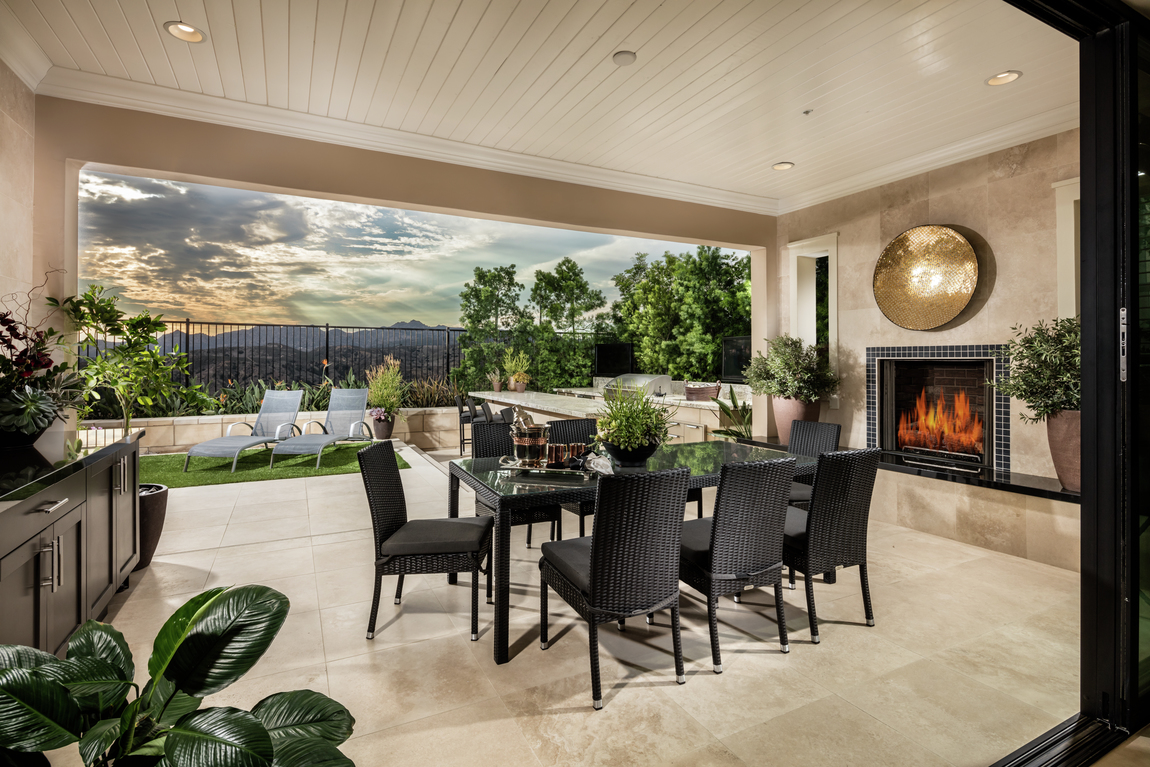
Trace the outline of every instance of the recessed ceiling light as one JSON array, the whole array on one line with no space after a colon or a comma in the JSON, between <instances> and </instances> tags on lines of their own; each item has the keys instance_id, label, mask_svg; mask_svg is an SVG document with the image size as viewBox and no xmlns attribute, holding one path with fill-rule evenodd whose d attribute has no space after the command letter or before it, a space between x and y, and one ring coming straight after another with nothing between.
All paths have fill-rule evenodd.
<instances>
[{"instance_id":1,"label":"recessed ceiling light","mask_svg":"<svg viewBox=\"0 0 1150 767\"><path fill-rule=\"evenodd\" d=\"M794 167L795 163L787 161L772 164L772 168L777 171L783 171L788 170Z\"/></svg>"},{"instance_id":2,"label":"recessed ceiling light","mask_svg":"<svg viewBox=\"0 0 1150 767\"><path fill-rule=\"evenodd\" d=\"M1017 80L1024 73L1016 70L1007 70L991 77L986 80L987 85L995 86L1008 84Z\"/></svg>"},{"instance_id":3,"label":"recessed ceiling light","mask_svg":"<svg viewBox=\"0 0 1150 767\"><path fill-rule=\"evenodd\" d=\"M612 58L614 63L618 66L622 67L632 65L637 59L636 54L631 51L621 50L614 53Z\"/></svg>"},{"instance_id":4,"label":"recessed ceiling light","mask_svg":"<svg viewBox=\"0 0 1150 767\"><path fill-rule=\"evenodd\" d=\"M163 24L166 31L178 39L191 43L196 43L201 42L207 37L204 33L195 27L184 22L180 21L170 21Z\"/></svg>"}]
</instances>

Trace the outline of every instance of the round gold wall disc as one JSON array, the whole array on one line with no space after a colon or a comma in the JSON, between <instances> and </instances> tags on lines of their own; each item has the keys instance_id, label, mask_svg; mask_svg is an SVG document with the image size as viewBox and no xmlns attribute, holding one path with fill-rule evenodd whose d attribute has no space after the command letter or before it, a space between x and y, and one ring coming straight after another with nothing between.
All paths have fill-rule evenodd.
<instances>
[{"instance_id":1,"label":"round gold wall disc","mask_svg":"<svg viewBox=\"0 0 1150 767\"><path fill-rule=\"evenodd\" d=\"M883 314L892 322L901 327L914 330L927 330L939 327L954 319L967 305L972 297L978 281L978 264L973 248L963 236L951 228L931 225L912 228L896 237L884 250L875 267L873 289L876 301Z\"/></svg>"}]
</instances>

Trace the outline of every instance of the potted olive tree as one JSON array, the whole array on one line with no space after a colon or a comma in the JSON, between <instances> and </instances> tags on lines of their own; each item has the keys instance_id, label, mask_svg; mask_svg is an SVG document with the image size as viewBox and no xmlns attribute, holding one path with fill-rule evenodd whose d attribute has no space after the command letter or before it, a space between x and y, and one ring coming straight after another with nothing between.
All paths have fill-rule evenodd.
<instances>
[{"instance_id":1,"label":"potted olive tree","mask_svg":"<svg viewBox=\"0 0 1150 767\"><path fill-rule=\"evenodd\" d=\"M632 467L645 466L648 459L667 439L673 410L653 403L639 392L621 395L614 399L605 400L603 409L596 414L597 422L596 440L620 467Z\"/></svg>"},{"instance_id":2,"label":"potted olive tree","mask_svg":"<svg viewBox=\"0 0 1150 767\"><path fill-rule=\"evenodd\" d=\"M401 407L409 385L403 379L400 361L388 354L380 365L370 369L366 372L368 383L368 402L375 440L385 440L391 438L396 416L402 417Z\"/></svg>"},{"instance_id":3,"label":"potted olive tree","mask_svg":"<svg viewBox=\"0 0 1150 767\"><path fill-rule=\"evenodd\" d=\"M992 383L999 392L1025 402L1032 413L1020 412L1019 418L1026 423L1046 422L1049 449L1058 479L1067 490L1079 492L1081 487L1081 327L1080 318L1059 318L1048 325L1042 321L1028 330L1014 326L1015 336L1001 353L1007 360L1006 373Z\"/></svg>"},{"instance_id":4,"label":"potted olive tree","mask_svg":"<svg viewBox=\"0 0 1150 767\"><path fill-rule=\"evenodd\" d=\"M757 353L743 373L754 395L766 395L771 397L780 444L789 444L792 420L818 421L820 400L837 392L841 382L818 347L811 345L804 345L802 339L784 334L768 342L767 354Z\"/></svg>"}]
</instances>

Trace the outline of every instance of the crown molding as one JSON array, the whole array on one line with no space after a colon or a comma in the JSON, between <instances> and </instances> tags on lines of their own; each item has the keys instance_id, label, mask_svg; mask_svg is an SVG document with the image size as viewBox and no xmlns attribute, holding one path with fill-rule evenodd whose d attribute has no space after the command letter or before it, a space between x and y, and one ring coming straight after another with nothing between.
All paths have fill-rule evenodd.
<instances>
[{"instance_id":1,"label":"crown molding","mask_svg":"<svg viewBox=\"0 0 1150 767\"><path fill-rule=\"evenodd\" d=\"M23 25L12 12L5 2L0 0L0 58L34 93L53 64Z\"/></svg>"},{"instance_id":2,"label":"crown molding","mask_svg":"<svg viewBox=\"0 0 1150 767\"><path fill-rule=\"evenodd\" d=\"M857 174L813 190L781 199L778 206L779 214L792 212L924 173L1079 127L1080 115L1078 103L1074 103L963 140L946 146L910 157L861 174Z\"/></svg>"},{"instance_id":3,"label":"crown molding","mask_svg":"<svg viewBox=\"0 0 1150 767\"><path fill-rule=\"evenodd\" d=\"M777 211L777 200L676 181L564 162L363 124L216 97L53 66L40 83L37 94L170 116L465 166L773 216Z\"/></svg>"}]
</instances>

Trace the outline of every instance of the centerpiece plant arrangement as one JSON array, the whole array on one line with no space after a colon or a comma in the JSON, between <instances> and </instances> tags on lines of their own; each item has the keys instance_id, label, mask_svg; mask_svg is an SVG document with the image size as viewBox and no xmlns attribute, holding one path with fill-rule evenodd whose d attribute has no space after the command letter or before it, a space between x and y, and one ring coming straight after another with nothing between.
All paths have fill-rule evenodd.
<instances>
[{"instance_id":1,"label":"centerpiece plant arrangement","mask_svg":"<svg viewBox=\"0 0 1150 767\"><path fill-rule=\"evenodd\" d=\"M502 374L498 368L495 368L487 373L487 378L492 387L495 392L501 392L502 386Z\"/></svg>"},{"instance_id":2,"label":"centerpiece plant arrangement","mask_svg":"<svg viewBox=\"0 0 1150 767\"><path fill-rule=\"evenodd\" d=\"M644 466L647 460L668 438L671 418L676 411L654 403L640 392L619 393L616 398L605 400L603 409L596 414L597 422L596 442L622 467Z\"/></svg>"},{"instance_id":3,"label":"centerpiece plant arrangement","mask_svg":"<svg viewBox=\"0 0 1150 767\"><path fill-rule=\"evenodd\" d=\"M820 400L836 393L841 385L841 379L832 369L823 350L813 345L805 345L801 339L784 334L774 339L769 339L767 353L758 352L744 371L744 377L753 394L771 396L780 444L789 444L792 420L818 421Z\"/></svg>"},{"instance_id":4,"label":"centerpiece plant arrangement","mask_svg":"<svg viewBox=\"0 0 1150 767\"><path fill-rule=\"evenodd\" d=\"M531 362L530 357L524 352L517 352L511 348L507 348L504 353L503 362L504 369L509 378L509 383L516 391L521 393L525 391L526 385L531 379L530 375L526 372Z\"/></svg>"},{"instance_id":5,"label":"centerpiece plant arrangement","mask_svg":"<svg viewBox=\"0 0 1150 767\"><path fill-rule=\"evenodd\" d=\"M336 748L352 734L355 719L343 705L318 692L307 690L273 693L247 711L232 707L201 707L204 698L226 689L254 667L268 649L287 617L290 602L283 594L263 585L211 589L190 599L171 616L156 636L148 663L148 680L142 689L134 682L136 671L133 656L122 634L110 625L88 620L69 639L66 660L30 647L0 644L0 764L16 767L46 767L51 763L43 753L76 744L84 765L104 767L219 767L254 767L355 766Z\"/></svg>"},{"instance_id":6,"label":"centerpiece plant arrangement","mask_svg":"<svg viewBox=\"0 0 1150 767\"><path fill-rule=\"evenodd\" d=\"M83 381L69 363L53 360L53 354L67 350L64 333L48 325L52 312L35 322L31 319L32 309L44 288L46 281L26 293L11 293L0 298L0 448L30 446L56 420L66 420L66 410L83 404Z\"/></svg>"},{"instance_id":7,"label":"centerpiece plant arrangement","mask_svg":"<svg viewBox=\"0 0 1150 767\"><path fill-rule=\"evenodd\" d=\"M407 394L408 385L403 378L400 361L393 356L387 355L381 364L367 371L368 389L368 404L375 438L381 440L390 439L396 416L403 417L401 409Z\"/></svg>"},{"instance_id":8,"label":"centerpiece plant arrangement","mask_svg":"<svg viewBox=\"0 0 1150 767\"><path fill-rule=\"evenodd\" d=\"M1058 479L1066 489L1079 493L1081 485L1081 318L1059 318L1048 324L1041 320L1031 329L1013 326L1014 338L999 352L1005 363L1005 373L992 383L999 393L1023 401L1031 412L1020 412L1019 417L1025 423L1046 422L1049 447Z\"/></svg>"}]
</instances>

